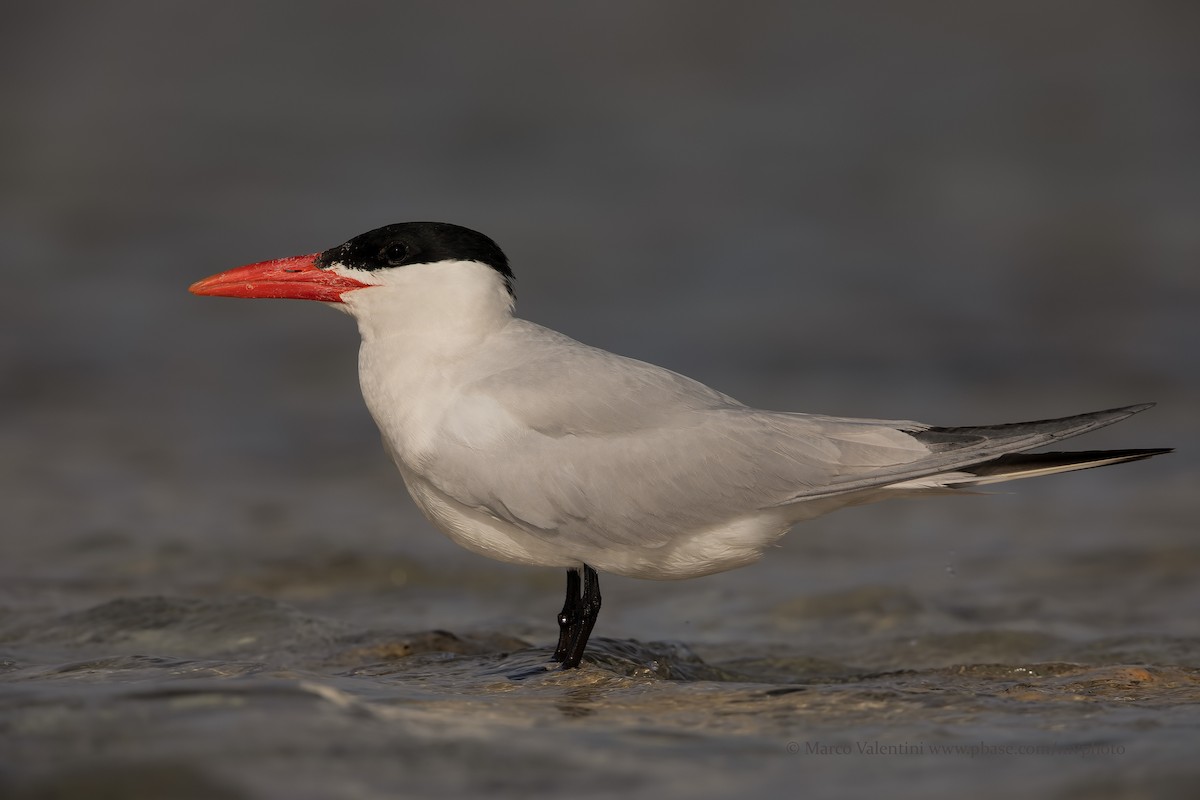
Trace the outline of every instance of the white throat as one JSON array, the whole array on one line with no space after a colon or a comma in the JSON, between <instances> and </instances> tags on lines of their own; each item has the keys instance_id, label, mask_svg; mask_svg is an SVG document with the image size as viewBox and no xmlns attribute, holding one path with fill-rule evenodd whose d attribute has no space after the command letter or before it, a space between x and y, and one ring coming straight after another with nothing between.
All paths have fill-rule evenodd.
<instances>
[{"instance_id":1,"label":"white throat","mask_svg":"<svg viewBox=\"0 0 1200 800\"><path fill-rule=\"evenodd\" d=\"M424 457L436 436L446 409L461 388L464 374L469 373L488 337L504 329L512 319L513 300L500 274L489 266L473 261L447 261L372 272L338 269L374 285L343 294L344 310L356 317L362 338L359 356L360 385L368 407L407 481L412 467Z\"/></svg>"},{"instance_id":2,"label":"white throat","mask_svg":"<svg viewBox=\"0 0 1200 800\"><path fill-rule=\"evenodd\" d=\"M506 324L512 317L513 301L500 274L487 265L472 261L445 261L431 264L418 264L387 270L368 272L337 266L332 268L372 285L343 295L343 309L355 317L364 343L400 337L407 340L403 347L431 355L438 353L448 356L461 349L476 346L480 340Z\"/></svg>"}]
</instances>

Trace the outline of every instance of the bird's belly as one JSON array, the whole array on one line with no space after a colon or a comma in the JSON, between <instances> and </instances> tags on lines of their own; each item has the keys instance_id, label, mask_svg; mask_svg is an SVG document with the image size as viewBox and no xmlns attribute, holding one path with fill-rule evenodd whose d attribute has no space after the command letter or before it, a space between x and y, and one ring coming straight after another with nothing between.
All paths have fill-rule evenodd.
<instances>
[{"instance_id":1,"label":"bird's belly","mask_svg":"<svg viewBox=\"0 0 1200 800\"><path fill-rule=\"evenodd\" d=\"M639 546L628 543L607 546L593 542L575 541L551 530L535 535L481 510L465 506L448 497L426 481L406 470L402 470L406 485L415 502L427 519L459 546L492 559L531 566L573 568L586 564L601 572L645 579L670 580L703 576L743 566L758 560L766 546L772 544L791 526L790 522L776 515L756 515L681 536L673 542L656 546Z\"/></svg>"},{"instance_id":2,"label":"bird's belly","mask_svg":"<svg viewBox=\"0 0 1200 800\"><path fill-rule=\"evenodd\" d=\"M431 523L461 547L496 560L526 565L569 568L581 566L582 560L551 539L536 537L484 511L463 505L450 498L425 481L406 470L401 470L405 483L417 506Z\"/></svg>"}]
</instances>

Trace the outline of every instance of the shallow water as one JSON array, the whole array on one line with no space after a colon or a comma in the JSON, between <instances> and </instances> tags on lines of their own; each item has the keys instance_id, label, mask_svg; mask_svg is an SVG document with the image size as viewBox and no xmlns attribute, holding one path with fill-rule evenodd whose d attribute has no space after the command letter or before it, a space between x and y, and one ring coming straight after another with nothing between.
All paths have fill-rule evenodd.
<instances>
[{"instance_id":1,"label":"shallow water","mask_svg":"<svg viewBox=\"0 0 1200 800\"><path fill-rule=\"evenodd\" d=\"M19 111L4 118L0 316L0 794L7 798L382 798L400 796L626 796L1193 797L1200 727L1200 459L1200 282L1197 19L1188 4L942 6L896 14L894 4L655 7L528 5L529 12L399 4L366 15L319 3L256 4L228 17L215 7L117 1L93 6L26 5L4 25L0 82ZM757 566L693 581L660 584L602 576L605 607L581 670L546 671L564 576L490 562L454 548L413 511L357 394L351 321L311 304L221 302L186 296L190 281L240 263L324 248L378 224L422 217L458 221L495 235L514 261L522 314L588 342L678 369L757 406L960 424L1032 419L1157 399L1157 409L1078 441L1083 448L1177 446L1180 452L1142 463L1011 485L993 496L907 501L840 512L797 528Z\"/></svg>"},{"instance_id":2,"label":"shallow water","mask_svg":"<svg viewBox=\"0 0 1200 800\"><path fill-rule=\"evenodd\" d=\"M741 789L782 792L800 776L825 775L867 788L895 785L903 797L929 791L929 783L905 792L906 775L932 769L948 787L1018 768L1027 784L1069 796L1115 796L1114 775L1185 795L1194 776L1184 761L1194 744L1195 704L1200 697L1200 668L1130 665L1133 648L1140 662L1197 662L1197 644L1151 638L1067 644L1051 637L1000 631L889 642L883 649L906 649L905 669L878 671L768 647L713 646L701 655L682 645L599 638L582 670L565 673L544 670L549 651L511 636L365 630L300 613L291 607L258 598L211 601L152 597L118 600L83 612L46 619L26 638L59 654L36 666L6 662L6 727L17 745L9 754L24 773L40 774L19 796L69 796L87 787L116 796L301 797L380 796L458 791L515 795L552 790L592 795L662 786L679 795L716 796ZM173 653L162 655L99 655L112 652ZM984 651L1003 662L977 661Z\"/></svg>"},{"instance_id":3,"label":"shallow water","mask_svg":"<svg viewBox=\"0 0 1200 800\"><path fill-rule=\"evenodd\" d=\"M234 545L235 559L200 576L183 547L157 562L94 584L39 574L5 580L9 599L0 627L8 796L233 797L348 797L576 793L587 796L625 792L714 797L747 790L779 795L799 782L916 797L984 781L977 794L1000 797L1017 769L1023 787L1062 797L1125 797L1128 789L1184 797L1192 791L1200 682L1196 571L1200 548L1102 547L1071 555L1030 549L1035 558L955 554L950 568L931 551L905 559L826 539L814 554L788 544L760 566L700 581L666 584L605 579L606 608L581 670L548 670L559 587L546 573L448 557L431 566L362 546L362 553L327 551L279 560ZM860 513L859 524L877 531L880 522ZM893 573L888 583L869 577L881 570Z\"/></svg>"}]
</instances>

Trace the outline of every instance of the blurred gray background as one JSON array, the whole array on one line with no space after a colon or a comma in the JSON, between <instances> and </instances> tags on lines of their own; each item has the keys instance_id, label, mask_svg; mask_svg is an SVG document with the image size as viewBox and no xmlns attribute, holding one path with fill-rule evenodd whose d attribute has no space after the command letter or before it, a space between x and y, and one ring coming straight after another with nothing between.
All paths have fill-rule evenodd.
<instances>
[{"instance_id":1,"label":"blurred gray background","mask_svg":"<svg viewBox=\"0 0 1200 800\"><path fill-rule=\"evenodd\" d=\"M185 294L191 280L241 263L326 248L378 225L415 218L452 221L486 231L508 251L518 276L519 313L585 341L689 373L747 402L769 407L965 424L1054 415L1153 399L1162 407L1103 437L1133 446L1195 441L1200 293L1200 11L1190 3L793 3L501 4L44 2L9 10L3 50L3 265L2 423L9 525L41 527L63 514L82 527L179 525L175 504L202 507L229 501L202 487L235 475L284 472L339 481L389 472L356 389L353 323L310 305L200 300ZM1187 453L1121 477L1170 476L1194 461Z\"/></svg>"},{"instance_id":2,"label":"blurred gray background","mask_svg":"<svg viewBox=\"0 0 1200 800\"><path fill-rule=\"evenodd\" d=\"M1038 610L1093 622L1195 637L1194 592L1200 335L1200 5L1169 2L550 3L178 2L26 3L6 10L0 50L0 234L4 243L0 354L0 604L8 624L143 594L268 595L319 613L398 626L495 627L549 640L562 576L486 562L448 544L412 510L358 395L353 322L316 304L212 300L187 295L190 281L243 263L324 249L381 224L420 219L456 222L489 233L508 253L517 275L518 313L592 344L664 365L763 407L963 424L1047 417L1151 400L1160 407L1080 443L1084 447L1179 446L1180 452L1154 462L1015 486L1011 497L860 509L806 526L761 566L684 585L609 581L603 635L722 641L744 635L726 619L731 602L750 613L808 592L893 582L964 600L993 590L1004 608L1032 564L1070 565L1101 550L1112 567L1075 576L1079 590ZM1132 575L1145 603L1124 616L1093 605ZM1060 584L1051 565L1031 592Z\"/></svg>"}]
</instances>

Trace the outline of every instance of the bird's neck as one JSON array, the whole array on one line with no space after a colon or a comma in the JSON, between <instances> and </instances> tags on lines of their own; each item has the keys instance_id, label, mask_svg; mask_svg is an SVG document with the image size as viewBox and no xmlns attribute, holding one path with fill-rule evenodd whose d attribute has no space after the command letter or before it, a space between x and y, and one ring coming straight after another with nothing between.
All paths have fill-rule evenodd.
<instances>
[{"instance_id":1,"label":"bird's neck","mask_svg":"<svg viewBox=\"0 0 1200 800\"><path fill-rule=\"evenodd\" d=\"M364 346L388 341L389 348L408 352L420 359L453 358L457 353L476 347L482 339L504 326L512 318L513 302L501 276L488 266L474 262L443 263L435 265L416 265L397 270L384 276L379 284L344 295L344 309L356 318Z\"/></svg>"},{"instance_id":2,"label":"bird's neck","mask_svg":"<svg viewBox=\"0 0 1200 800\"><path fill-rule=\"evenodd\" d=\"M437 439L447 404L459 389L462 374L469 373L486 341L512 321L512 301L501 276L489 267L471 262L442 263L427 271L422 264L397 270L382 283L343 295L347 308L357 319L362 339L359 357L360 384L367 405L405 476L414 471Z\"/></svg>"}]
</instances>

